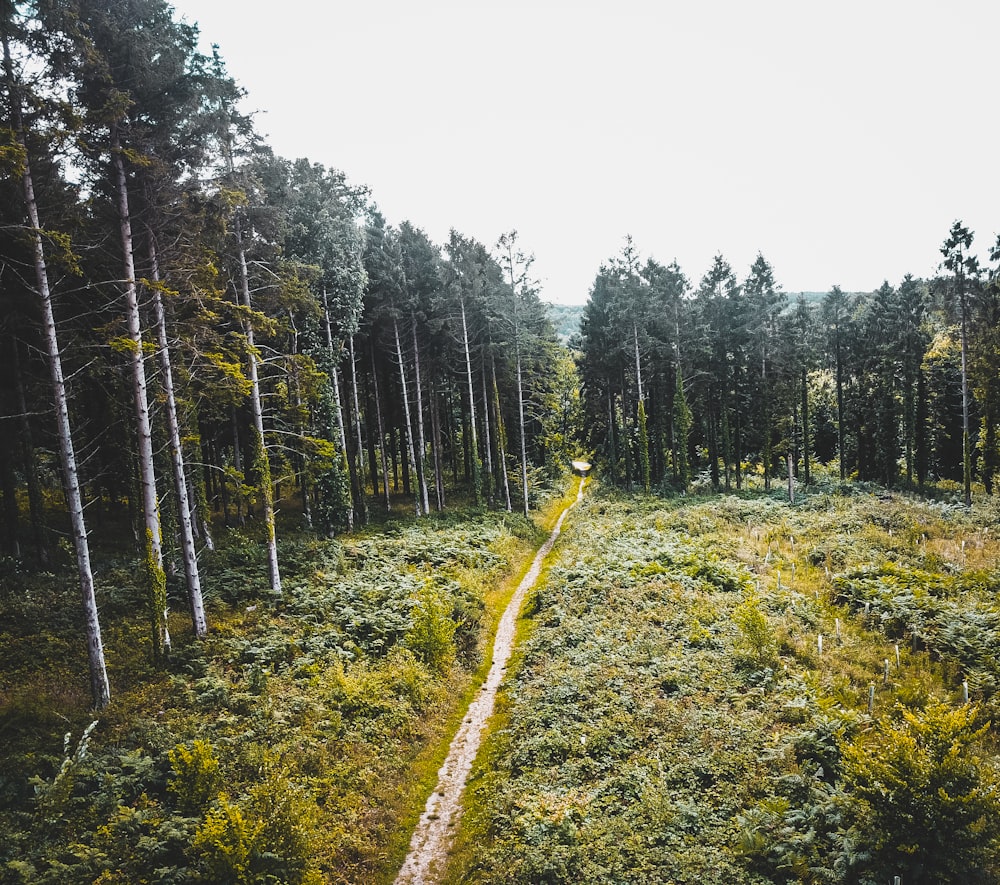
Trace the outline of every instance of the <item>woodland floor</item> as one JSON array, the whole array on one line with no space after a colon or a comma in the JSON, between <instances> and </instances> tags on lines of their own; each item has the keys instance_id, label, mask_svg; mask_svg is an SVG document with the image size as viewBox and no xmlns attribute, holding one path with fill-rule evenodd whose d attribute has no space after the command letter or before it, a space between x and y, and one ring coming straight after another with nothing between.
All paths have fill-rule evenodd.
<instances>
[{"instance_id":1,"label":"woodland floor","mask_svg":"<svg viewBox=\"0 0 1000 885\"><path fill-rule=\"evenodd\" d=\"M271 598L259 541L239 529L220 534L219 551L203 558L213 633L206 643L193 642L176 599L171 625L176 647L167 664L151 663L133 564L104 555L98 584L115 702L98 717L86 709L84 659L71 571L5 573L0 587L0 883L389 883L394 881L505 883L773 883L919 881L910 848L891 838L879 849L858 841L865 815L859 766L881 764L878 750L917 740L926 728L950 734L958 759L976 760L973 781L1000 785L995 729L1000 681L1000 507L981 497L970 511L952 502L820 480L790 505L778 491L668 498L617 493L594 483L572 513L535 586L528 590L530 561L578 489L551 503L536 525L509 514L469 510L423 520L401 519L330 542L284 533L285 594ZM954 878L938 855L922 858L926 882L998 882L991 816L963 822L962 808L948 808L928 824L967 878ZM399 874L423 810L425 821L455 835L444 870ZM460 767L444 761L471 701L498 689L480 752L468 738ZM461 812L439 804L438 776L472 764ZM900 783L933 795L930 772L913 771ZM486 643L499 636L492 669ZM527 598L510 603L519 582Z\"/></svg>"}]
</instances>

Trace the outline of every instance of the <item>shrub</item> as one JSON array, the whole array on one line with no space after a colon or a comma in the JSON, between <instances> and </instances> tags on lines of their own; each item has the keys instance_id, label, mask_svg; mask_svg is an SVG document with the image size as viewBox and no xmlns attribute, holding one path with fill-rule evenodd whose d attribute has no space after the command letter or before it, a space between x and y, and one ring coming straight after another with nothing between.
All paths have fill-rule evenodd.
<instances>
[{"instance_id":1,"label":"shrub","mask_svg":"<svg viewBox=\"0 0 1000 885\"><path fill-rule=\"evenodd\" d=\"M776 650L777 646L773 632L764 613L760 607L760 601L756 594L748 592L743 601L733 612L733 620L740 632L738 648L750 663L763 667L770 666L776 662Z\"/></svg>"},{"instance_id":2,"label":"shrub","mask_svg":"<svg viewBox=\"0 0 1000 885\"><path fill-rule=\"evenodd\" d=\"M422 661L430 668L443 672L448 668L454 659L455 653L454 637L457 625L449 616L450 606L429 588L424 588L419 595L413 613L413 623L404 641L406 646Z\"/></svg>"},{"instance_id":3,"label":"shrub","mask_svg":"<svg viewBox=\"0 0 1000 885\"><path fill-rule=\"evenodd\" d=\"M172 773L168 780L167 790L174 795L181 810L193 814L201 813L218 793L222 783L219 763L209 742L204 740L194 740L191 745L179 744L168 752L168 759L171 765Z\"/></svg>"},{"instance_id":4,"label":"shrub","mask_svg":"<svg viewBox=\"0 0 1000 885\"><path fill-rule=\"evenodd\" d=\"M989 874L1000 857L1000 793L995 766L977 755L988 725L977 728L977 707L965 706L955 709L936 702L922 712L901 711L901 721L881 721L875 730L844 746L843 756L851 841L859 848L860 868L886 881L899 874L906 883L934 883L938 885L992 879Z\"/></svg>"}]
</instances>

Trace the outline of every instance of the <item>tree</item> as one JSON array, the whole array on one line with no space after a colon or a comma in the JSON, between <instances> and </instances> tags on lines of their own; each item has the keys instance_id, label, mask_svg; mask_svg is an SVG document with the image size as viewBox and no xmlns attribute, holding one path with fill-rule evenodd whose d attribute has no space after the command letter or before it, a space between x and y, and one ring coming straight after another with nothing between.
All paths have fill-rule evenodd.
<instances>
[{"instance_id":1,"label":"tree","mask_svg":"<svg viewBox=\"0 0 1000 885\"><path fill-rule=\"evenodd\" d=\"M534 256L527 256L517 247L517 231L502 234L497 245L501 253L501 263L507 274L510 289L512 310L510 314L515 351L516 392L521 452L521 476L523 511L526 518L528 516L529 500L525 422L525 403L522 356L522 302L527 296L528 289L532 288L528 277Z\"/></svg>"},{"instance_id":2,"label":"tree","mask_svg":"<svg viewBox=\"0 0 1000 885\"><path fill-rule=\"evenodd\" d=\"M968 368L969 282L977 276L979 269L978 258L968 253L975 235L956 219L940 251L944 257L942 265L953 274L954 293L957 298L960 318L962 409L962 431L963 477L965 506L971 506L972 455L970 434Z\"/></svg>"},{"instance_id":3,"label":"tree","mask_svg":"<svg viewBox=\"0 0 1000 885\"><path fill-rule=\"evenodd\" d=\"M18 21L15 4L10 0L0 2L0 27L2 31L3 70L13 131L16 162L19 167L25 209L29 222L28 234L32 244L37 292L41 308L45 350L50 369L65 490L83 602L85 630L93 705L98 710L107 707L111 697L104 656L102 636L96 600L88 537L68 405L68 399L53 307L43 236L36 200L31 161L23 122L21 86L13 65L10 45L15 36Z\"/></svg>"},{"instance_id":4,"label":"tree","mask_svg":"<svg viewBox=\"0 0 1000 885\"><path fill-rule=\"evenodd\" d=\"M215 78L220 87L218 94L210 97L216 103L217 125L215 135L220 144L224 163L223 179L228 187L228 193L236 202L230 217L232 244L235 252L236 274L235 286L237 302L241 309L242 328L246 346L246 355L253 426L251 432L251 461L263 505L270 590L279 596L282 590L278 555L270 458L266 444L259 367L261 356L255 342L255 313L253 308L245 229L246 216L251 208L250 199L253 184L248 169L237 170L235 162L237 135L250 141L250 148L254 147L254 136L248 122L234 111L235 89L223 74L221 58L216 54L214 58Z\"/></svg>"},{"instance_id":5,"label":"tree","mask_svg":"<svg viewBox=\"0 0 1000 885\"><path fill-rule=\"evenodd\" d=\"M772 268L761 253L757 255L743 287L747 301L759 370L761 412L759 429L761 437L761 456L766 490L770 488L770 480L773 464L775 385L775 368L773 364L777 329L777 318L784 304L785 298L776 285Z\"/></svg>"},{"instance_id":6,"label":"tree","mask_svg":"<svg viewBox=\"0 0 1000 885\"><path fill-rule=\"evenodd\" d=\"M844 329L847 319L847 298L839 286L834 285L822 302L822 313L827 329L827 340L833 351L834 366L836 383L836 397L838 453L840 478L841 482L846 481L847 458L845 444L844 387Z\"/></svg>"}]
</instances>

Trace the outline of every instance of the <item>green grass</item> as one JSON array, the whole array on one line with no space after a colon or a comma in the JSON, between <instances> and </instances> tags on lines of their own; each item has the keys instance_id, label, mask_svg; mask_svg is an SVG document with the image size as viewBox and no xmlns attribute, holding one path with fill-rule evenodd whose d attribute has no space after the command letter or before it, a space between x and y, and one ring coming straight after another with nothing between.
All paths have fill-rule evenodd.
<instances>
[{"instance_id":1,"label":"green grass","mask_svg":"<svg viewBox=\"0 0 1000 885\"><path fill-rule=\"evenodd\" d=\"M383 882L392 880L463 706L484 675L486 642L538 540L539 529L515 515L466 511L421 520L403 519L333 541L285 532L280 549L285 589L281 600L269 596L260 545L243 531L220 533L218 552L205 557L203 581L210 604L211 635L204 643L193 641L181 601L175 598L170 623L175 649L165 669L152 667L131 568L122 561L98 583L114 704L97 717L87 709L86 670L71 574L23 576L1 597L0 673L0 882L94 882L192 881ZM214 791L202 796L197 808L170 787L179 775L173 763L197 742L208 749L220 772ZM452 651L425 658L432 646L412 633L415 606L431 603ZM70 756L86 725L96 720L87 748L61 775L64 733L70 732Z\"/></svg>"},{"instance_id":2,"label":"green grass","mask_svg":"<svg viewBox=\"0 0 1000 885\"><path fill-rule=\"evenodd\" d=\"M894 868L912 879L915 859L923 863L930 881L953 881L945 854L928 841L903 858L898 843L875 844L868 830L858 752L874 727L897 741L931 721L937 700L960 707L963 669L950 647L919 642L916 651L869 607L868 616L837 604L843 583L860 569L919 563L939 569L968 605L993 613L991 570L1000 550L986 529L996 516L990 502L971 512L897 495L835 494L819 489L790 506L777 496L719 496L669 501L597 493L586 499L532 604L524 642L498 699L499 713L474 772L449 882L815 882L880 881ZM988 681L973 682L969 725L948 721L956 744L979 759L975 770L987 798L964 803L981 852L966 856L966 875L993 882L1000 805L993 733L974 730L991 716L994 700ZM991 619L963 621L966 646L992 649ZM934 833L956 826L962 815L933 801L925 803ZM966 778L968 771L943 775L928 762L928 777ZM873 716L867 710L870 684L876 685ZM904 710L918 724L901 726ZM883 682L884 659L890 659L889 679ZM896 764L881 758L865 765Z\"/></svg>"}]
</instances>

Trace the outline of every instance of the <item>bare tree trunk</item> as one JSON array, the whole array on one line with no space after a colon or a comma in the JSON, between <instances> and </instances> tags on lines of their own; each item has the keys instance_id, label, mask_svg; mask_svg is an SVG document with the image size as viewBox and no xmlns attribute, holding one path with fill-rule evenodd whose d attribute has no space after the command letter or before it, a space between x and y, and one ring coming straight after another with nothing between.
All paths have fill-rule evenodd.
<instances>
[{"instance_id":1,"label":"bare tree trunk","mask_svg":"<svg viewBox=\"0 0 1000 885\"><path fill-rule=\"evenodd\" d=\"M50 558L46 536L41 485L39 479L37 465L37 456L33 441L33 436L28 413L27 403L20 363L19 343L14 339L12 350L18 411L21 428L20 432L29 505L29 512L36 552L40 566L44 569L48 567Z\"/></svg>"},{"instance_id":2,"label":"bare tree trunk","mask_svg":"<svg viewBox=\"0 0 1000 885\"><path fill-rule=\"evenodd\" d=\"M414 469L417 473L413 436L409 398L405 373L405 365L397 319L393 318L393 325L397 359L399 367L404 413L406 452L409 464L403 466L407 477L409 476L409 465L413 465ZM420 493L418 488L419 480L419 475L412 487L415 501L415 512L418 517L422 514Z\"/></svg>"},{"instance_id":3,"label":"bare tree trunk","mask_svg":"<svg viewBox=\"0 0 1000 885\"><path fill-rule=\"evenodd\" d=\"M522 492L524 516L528 517L529 511L528 484L526 454L526 441L524 411L524 403L521 355L518 328L515 324L516 373L520 442Z\"/></svg>"},{"instance_id":4,"label":"bare tree trunk","mask_svg":"<svg viewBox=\"0 0 1000 885\"><path fill-rule=\"evenodd\" d=\"M183 565L195 635L202 639L208 634L201 589L190 503L173 380L165 313L161 293L157 285L160 280L158 260L154 238L149 232L149 253L153 284L152 294L163 386L166 402L166 412L172 465L180 526Z\"/></svg>"},{"instance_id":5,"label":"bare tree trunk","mask_svg":"<svg viewBox=\"0 0 1000 885\"><path fill-rule=\"evenodd\" d=\"M464 296L460 301L464 352L468 390L470 423L470 450L471 476L473 487L474 497L477 503L481 503L481 492L479 480L479 470L477 433L474 397L474 387L471 366L471 359L468 335Z\"/></svg>"},{"instance_id":6,"label":"bare tree trunk","mask_svg":"<svg viewBox=\"0 0 1000 885\"><path fill-rule=\"evenodd\" d=\"M496 373L495 360L491 353L491 373L493 392L493 401L495 405L495 419L498 448L498 452L502 492L506 512L512 512L511 497L508 477L507 473L505 431L500 404Z\"/></svg>"},{"instance_id":7,"label":"bare tree trunk","mask_svg":"<svg viewBox=\"0 0 1000 885\"><path fill-rule=\"evenodd\" d=\"M331 369L331 383L334 401L335 418L343 463L348 469L352 501L352 505L347 514L348 530L353 530L359 497L363 496L363 484L358 479L358 472L352 464L348 451L340 392L339 377L337 366L340 354L335 349L332 334L326 291L324 287L323 294L323 305L326 340ZM360 466L360 448L357 462Z\"/></svg>"},{"instance_id":8,"label":"bare tree trunk","mask_svg":"<svg viewBox=\"0 0 1000 885\"><path fill-rule=\"evenodd\" d=\"M842 483L846 481L846 464L845 441L844 413L843 404L844 400L843 387L843 365L840 336L841 332L839 315L837 321L835 346L836 352L836 390L838 434L838 454L840 479Z\"/></svg>"},{"instance_id":9,"label":"bare tree trunk","mask_svg":"<svg viewBox=\"0 0 1000 885\"><path fill-rule=\"evenodd\" d=\"M95 709L104 709L110 701L110 688L106 670L84 512L68 410L68 403L45 259L44 248L22 120L20 100L15 83L7 34L5 29L2 38L4 72L8 87L12 120L18 145L23 152L22 183L23 197L29 220L37 287L41 308L45 347L50 369L55 407L64 484L83 603L91 692Z\"/></svg>"},{"instance_id":10,"label":"bare tree trunk","mask_svg":"<svg viewBox=\"0 0 1000 885\"><path fill-rule=\"evenodd\" d=\"M638 339L637 325L633 321L633 333L634 357L636 373L638 396L638 402L644 402L644 394L641 369L639 344Z\"/></svg>"},{"instance_id":11,"label":"bare tree trunk","mask_svg":"<svg viewBox=\"0 0 1000 885\"><path fill-rule=\"evenodd\" d=\"M270 463L265 443L261 398L257 364L259 358L254 340L254 332L251 320L248 316L243 323L248 353L248 366L251 385L251 405L256 436L254 450L256 454L254 468L257 473L263 504L265 525L267 534L267 553L270 584L272 592L280 595L282 591L277 551ZM240 217L234 217L234 227L238 252L240 279L240 303L248 312L251 308L251 300L248 270Z\"/></svg>"},{"instance_id":12,"label":"bare tree trunk","mask_svg":"<svg viewBox=\"0 0 1000 885\"><path fill-rule=\"evenodd\" d=\"M440 417L439 412L439 395L435 386L432 382L430 401L433 458L434 464L436 500L436 508L439 512L443 510L445 505L443 474L443 460Z\"/></svg>"},{"instance_id":13,"label":"bare tree trunk","mask_svg":"<svg viewBox=\"0 0 1000 885\"><path fill-rule=\"evenodd\" d=\"M166 580L163 563L162 540L153 455L152 436L134 261L133 239L130 216L127 183L117 126L111 125L111 156L115 179L117 204L123 257L127 329L129 338L138 452L140 494L146 538L146 567L148 571L154 656L158 657L170 649L170 639L166 621Z\"/></svg>"},{"instance_id":14,"label":"bare tree trunk","mask_svg":"<svg viewBox=\"0 0 1000 885\"><path fill-rule=\"evenodd\" d=\"M486 462L488 504L491 508L494 503L494 493L493 446L493 436L491 432L490 410L490 402L488 392L485 357L481 369L481 375L483 395L484 446Z\"/></svg>"},{"instance_id":15,"label":"bare tree trunk","mask_svg":"<svg viewBox=\"0 0 1000 885\"><path fill-rule=\"evenodd\" d=\"M385 508L387 512L391 511L391 502L389 488L389 479L385 448L385 434L381 406L375 357L374 342L371 342L371 354L372 378L376 408L379 447L383 484Z\"/></svg>"},{"instance_id":16,"label":"bare tree trunk","mask_svg":"<svg viewBox=\"0 0 1000 885\"><path fill-rule=\"evenodd\" d=\"M358 506L358 515L362 524L366 524L368 520L367 506L365 500L365 483L363 459L363 444L361 418L361 413L359 401L354 339L353 335L348 338L351 367L351 389L353 398L355 439L357 450L356 466L358 478L359 497ZM372 484L373 494L377 494L376 481L373 470Z\"/></svg>"},{"instance_id":17,"label":"bare tree trunk","mask_svg":"<svg viewBox=\"0 0 1000 885\"><path fill-rule=\"evenodd\" d=\"M968 310L963 276L960 272L959 277L961 317L961 382L962 404L963 452L963 472L964 500L966 508L970 508L972 503L971 488L972 473L971 458L971 443L969 410L968 367Z\"/></svg>"},{"instance_id":18,"label":"bare tree trunk","mask_svg":"<svg viewBox=\"0 0 1000 885\"><path fill-rule=\"evenodd\" d=\"M419 355L420 351L415 317L411 314L412 333L414 353L415 394L417 410L416 436L417 456L416 465L421 494L422 507L425 515L430 513L428 486L426 478L426 442L424 432L423 394Z\"/></svg>"}]
</instances>

